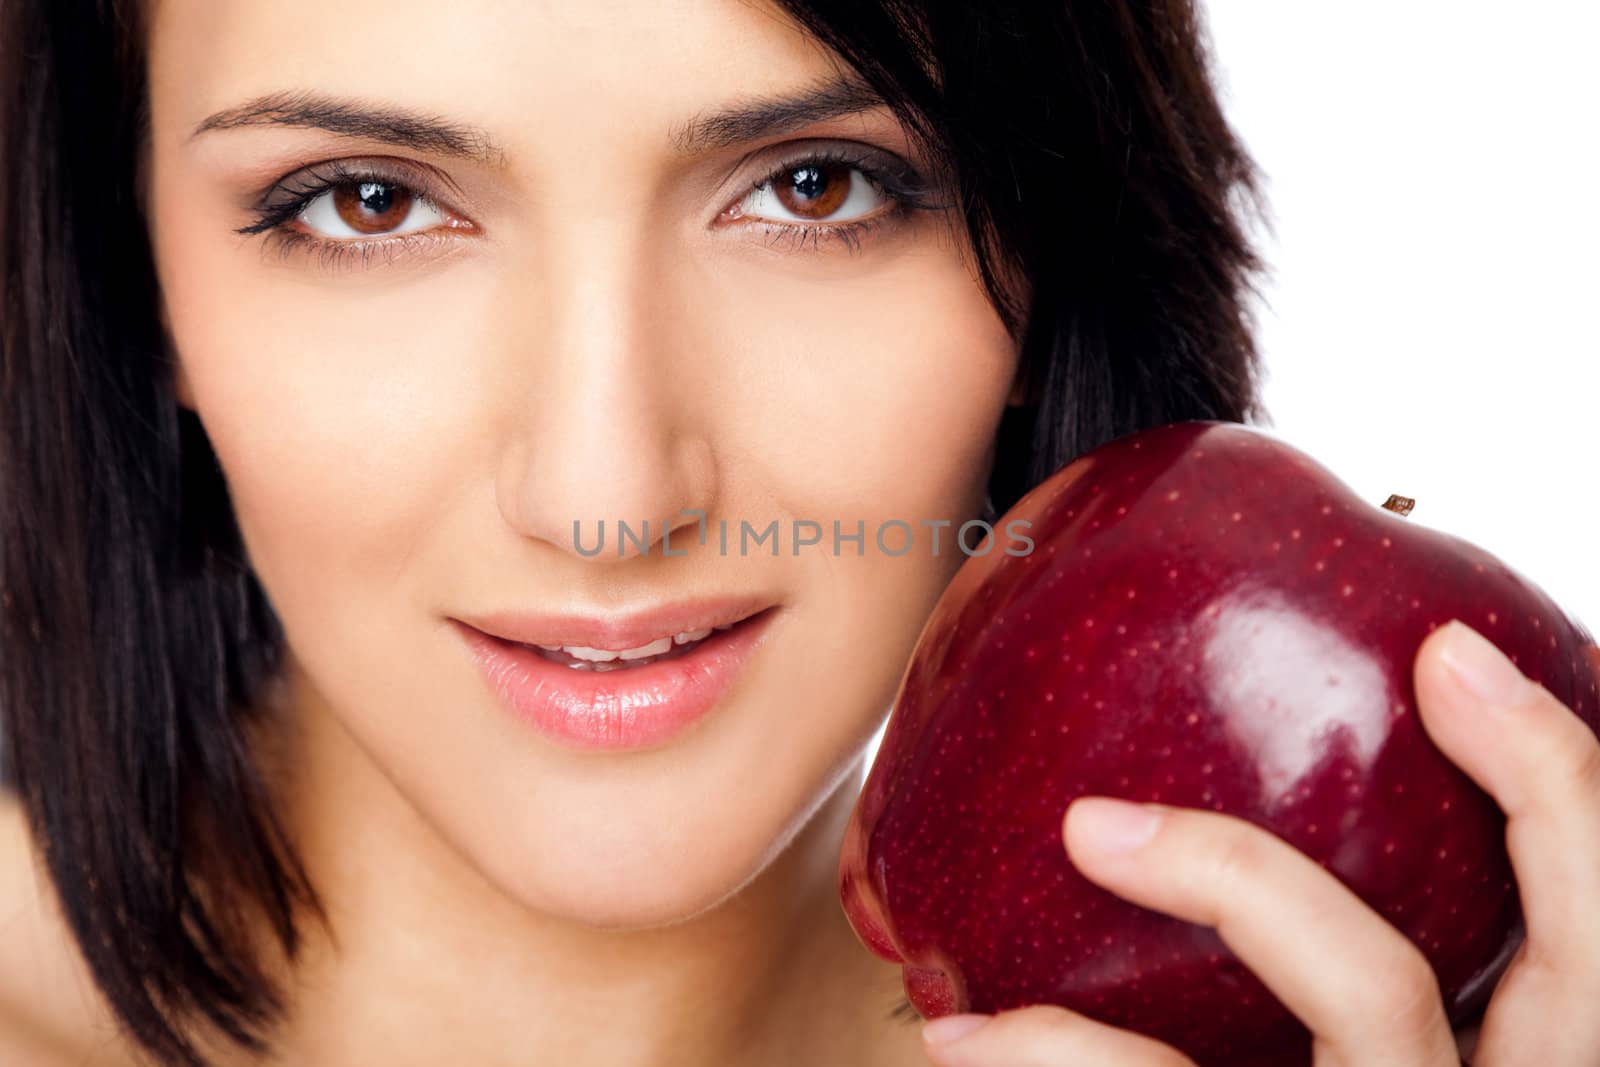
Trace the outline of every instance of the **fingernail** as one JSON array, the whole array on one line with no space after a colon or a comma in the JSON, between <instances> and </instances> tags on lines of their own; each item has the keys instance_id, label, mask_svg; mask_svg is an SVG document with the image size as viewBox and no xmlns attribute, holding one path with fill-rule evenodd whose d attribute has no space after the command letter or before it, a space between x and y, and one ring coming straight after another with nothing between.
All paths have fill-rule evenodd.
<instances>
[{"instance_id":1,"label":"fingernail","mask_svg":"<svg viewBox=\"0 0 1600 1067\"><path fill-rule=\"evenodd\" d=\"M967 1013L945 1016L924 1024L922 1031L923 1038L928 1044L936 1046L949 1044L975 1030L988 1021L992 1016L981 1014Z\"/></svg>"},{"instance_id":2,"label":"fingernail","mask_svg":"<svg viewBox=\"0 0 1600 1067\"><path fill-rule=\"evenodd\" d=\"M1072 807L1077 814L1069 817L1080 824L1081 838L1095 850L1113 853L1129 853L1147 843L1159 828L1164 813L1139 804L1107 797L1093 797L1077 800Z\"/></svg>"},{"instance_id":3,"label":"fingernail","mask_svg":"<svg viewBox=\"0 0 1600 1067\"><path fill-rule=\"evenodd\" d=\"M1446 626L1447 636L1439 657L1464 688L1484 702L1497 706L1509 706L1519 702L1524 688L1528 683L1525 677L1498 648L1471 628L1455 619Z\"/></svg>"}]
</instances>

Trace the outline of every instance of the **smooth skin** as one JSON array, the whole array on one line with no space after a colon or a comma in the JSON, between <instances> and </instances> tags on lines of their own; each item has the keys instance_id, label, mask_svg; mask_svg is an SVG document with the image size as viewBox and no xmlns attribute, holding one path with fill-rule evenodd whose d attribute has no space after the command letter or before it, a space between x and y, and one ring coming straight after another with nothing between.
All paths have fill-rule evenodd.
<instances>
[{"instance_id":1,"label":"smooth skin","mask_svg":"<svg viewBox=\"0 0 1600 1067\"><path fill-rule=\"evenodd\" d=\"M1071 860L1094 882L1135 903L1210 927L1314 1034L1315 1067L1561 1067L1587 1067L1600 1061L1600 913L1592 906L1600 896L1600 744L1589 727L1467 625L1455 620L1429 635L1419 648L1413 674L1420 715L1431 740L1501 805L1507 816L1506 838L1527 923L1526 939L1497 985L1481 1022L1453 1035L1433 973L1417 948L1327 871L1281 839L1241 819L1209 811L1091 798L1074 800L1063 819L1063 839ZM991 1015L950 1016L923 1027L930 1058L941 1067L1193 1067L1193 1061L1167 1045L1054 1006L1037 1005ZM1600 672L1600 648L1589 648L1591 664Z\"/></svg>"},{"instance_id":2,"label":"smooth skin","mask_svg":"<svg viewBox=\"0 0 1600 1067\"><path fill-rule=\"evenodd\" d=\"M896 215L865 186L826 221L880 220L853 242L785 231L799 221L755 182L810 150L864 146L928 169L887 110L865 112L686 155L674 143L700 114L813 85L839 70L818 45L769 5L728 0L451 1L160 0L152 5L147 209L180 400L199 415L223 465L251 560L289 633L291 657L261 754L339 937L338 951L312 927L278 1045L285 1064L895 1067L929 1062L918 1028L885 1017L899 995L900 970L865 952L843 918L834 884L840 835L862 780L864 747L882 720L917 633L961 555L852 553L661 556L658 522L693 507L733 521L957 521L980 512L1000 415L1018 396L1015 346L986 300L952 213ZM487 690L447 619L515 607L613 613L701 594L751 591L782 605L768 641L716 713L667 745L634 754L572 753L514 720ZM127 1063L49 899L12 807L5 838L0 973L0 1061ZM356 256L238 234L263 190L327 161L400 163L440 200L373 245L370 237ZM256 122L196 128L266 94L303 92L439 116L482 132L496 149L475 160L350 133ZM995 1063L1078 1063L1088 1029L1032 1008L950 1048ZM1293 861L1258 843L1253 867L1190 882L1181 903L1216 917L1246 894L1305 911L1330 895L1293 878ZM573 520L652 519L656 552L586 558L572 544ZM1371 953L1332 976L1307 945L1271 973L1302 969L1326 997L1385 974L1397 952L1374 933ZM1229 823L1184 815L1158 837L1204 872ZM1518 1008L1487 1042L1579 1021L1566 1013L1527 1019ZM1153 1062L1129 1037L1103 1034L1105 1067ZM1151 864L1131 896L1178 871L1176 859ZM327 200L296 226L332 226Z\"/></svg>"}]
</instances>

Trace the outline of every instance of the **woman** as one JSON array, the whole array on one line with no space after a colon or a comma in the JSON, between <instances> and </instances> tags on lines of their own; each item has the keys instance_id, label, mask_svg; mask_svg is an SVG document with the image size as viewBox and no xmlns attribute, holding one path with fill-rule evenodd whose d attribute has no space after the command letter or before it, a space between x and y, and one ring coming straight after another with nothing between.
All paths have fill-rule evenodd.
<instances>
[{"instance_id":1,"label":"woman","mask_svg":"<svg viewBox=\"0 0 1600 1067\"><path fill-rule=\"evenodd\" d=\"M1122 432L1181 418L1249 419L1257 411L1247 292L1257 262L1238 215L1256 175L1219 113L1190 5L850 3L370 3L15 0L2 8L4 321L3 732L11 801L2 885L8 948L0 962L0 1059L25 1063L318 1064L1181 1064L1172 1050L1051 1007L1010 1011L950 1044L898 1006L901 978L854 940L833 890L839 837L906 656L962 553L789 546L805 522L938 524L999 512L1078 452ZM1094 846L1120 824L1075 804L1063 847L1125 895L1214 924L1317 1033L1321 1064L1455 1064L1457 1051L1429 974L1401 936L1277 840L1211 813L1177 812L1131 860ZM1446 628L1418 654L1422 708L1441 745L1507 807L1531 935L1486 1017L1479 1063L1588 1064L1600 1051L1591 1011L1600 932L1574 905L1600 887L1593 737L1459 628ZM722 547L714 531L743 522L783 539ZM1491 747L1491 716L1515 713L1528 728ZM593 550L602 519L644 534ZM1451 664L1489 685L1481 697L1457 685Z\"/></svg>"}]
</instances>

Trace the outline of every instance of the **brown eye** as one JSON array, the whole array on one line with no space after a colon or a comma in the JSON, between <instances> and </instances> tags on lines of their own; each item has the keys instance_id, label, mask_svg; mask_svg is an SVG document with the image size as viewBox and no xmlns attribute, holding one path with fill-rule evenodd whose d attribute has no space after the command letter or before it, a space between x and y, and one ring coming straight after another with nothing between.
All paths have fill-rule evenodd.
<instances>
[{"instance_id":1,"label":"brown eye","mask_svg":"<svg viewBox=\"0 0 1600 1067\"><path fill-rule=\"evenodd\" d=\"M300 225L322 237L351 239L381 236L392 236L453 224L440 209L424 196L397 182L364 178L336 182L308 201L298 218Z\"/></svg>"},{"instance_id":2,"label":"brown eye","mask_svg":"<svg viewBox=\"0 0 1600 1067\"><path fill-rule=\"evenodd\" d=\"M414 199L413 195L401 186L379 182L341 183L332 190L333 206L340 219L357 232L370 235L388 232L403 223L410 212Z\"/></svg>"},{"instance_id":3,"label":"brown eye","mask_svg":"<svg viewBox=\"0 0 1600 1067\"><path fill-rule=\"evenodd\" d=\"M757 218L780 223L852 223L880 213L884 206L893 202L893 198L879 189L858 164L832 160L804 160L785 167L751 191L735 212L740 217Z\"/></svg>"},{"instance_id":4,"label":"brown eye","mask_svg":"<svg viewBox=\"0 0 1600 1067\"><path fill-rule=\"evenodd\" d=\"M841 163L814 164L810 163L789 170L785 180L774 182L774 194L784 208L809 221L824 220L840 208L850 194L853 174L857 168Z\"/></svg>"}]
</instances>

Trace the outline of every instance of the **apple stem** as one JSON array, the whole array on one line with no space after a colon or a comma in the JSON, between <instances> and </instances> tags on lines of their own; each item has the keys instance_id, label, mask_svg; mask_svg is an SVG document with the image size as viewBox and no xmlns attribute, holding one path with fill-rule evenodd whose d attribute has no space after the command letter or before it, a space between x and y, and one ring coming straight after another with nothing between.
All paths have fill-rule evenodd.
<instances>
[{"instance_id":1,"label":"apple stem","mask_svg":"<svg viewBox=\"0 0 1600 1067\"><path fill-rule=\"evenodd\" d=\"M1415 506L1414 498L1405 497L1392 493L1381 506L1385 509L1402 516L1407 516Z\"/></svg>"}]
</instances>

